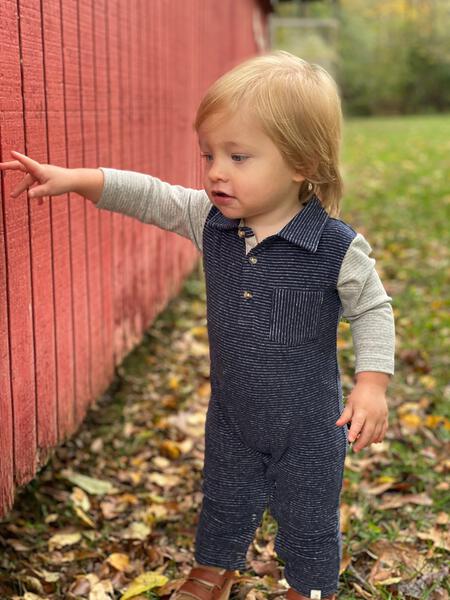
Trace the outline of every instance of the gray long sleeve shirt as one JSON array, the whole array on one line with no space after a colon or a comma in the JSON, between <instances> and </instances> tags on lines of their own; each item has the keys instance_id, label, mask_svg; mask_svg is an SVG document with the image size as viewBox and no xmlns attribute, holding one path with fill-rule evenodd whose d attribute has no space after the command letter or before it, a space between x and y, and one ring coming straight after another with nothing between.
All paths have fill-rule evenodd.
<instances>
[{"instance_id":1,"label":"gray long sleeve shirt","mask_svg":"<svg viewBox=\"0 0 450 600\"><path fill-rule=\"evenodd\" d=\"M355 354L355 374L362 371L376 371L394 374L395 352L395 329L392 306L392 299L386 292L375 267L375 259L369 256L373 249L362 234L358 233L350 245L343 260L338 279L337 288L343 310L342 315L350 324ZM212 206L208 196L204 190L193 189L171 184L151 175L133 171L121 170L105 167L99 167L104 175L104 187L100 198L95 207L120 213L178 234L191 240L199 251L202 252L202 233L206 217ZM246 237L246 252L257 244L256 237Z\"/></svg>"}]
</instances>

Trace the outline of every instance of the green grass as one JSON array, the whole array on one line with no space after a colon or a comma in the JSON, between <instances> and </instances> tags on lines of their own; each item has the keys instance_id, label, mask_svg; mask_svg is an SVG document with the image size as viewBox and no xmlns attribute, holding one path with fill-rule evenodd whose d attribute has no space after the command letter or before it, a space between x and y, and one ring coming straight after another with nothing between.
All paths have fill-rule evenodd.
<instances>
[{"instance_id":1,"label":"green grass","mask_svg":"<svg viewBox=\"0 0 450 600\"><path fill-rule=\"evenodd\" d=\"M432 370L432 376L437 378L435 390L436 397L442 394L442 386L446 385L445 376L448 371L448 341L450 337L449 302L450 188L450 115L346 120L343 157L346 192L342 207L341 217L366 233L373 248L375 257L384 275L383 280L391 292L396 313L399 338L399 349L420 349Z\"/></svg>"},{"instance_id":2,"label":"green grass","mask_svg":"<svg viewBox=\"0 0 450 600\"><path fill-rule=\"evenodd\" d=\"M351 506L357 504L362 510L360 518L353 518L345 537L345 550L352 558L352 569L366 577L374 561L360 554L361 549L368 548L374 540L410 541L411 547L430 557L424 570L442 570L449 553L429 540L415 538L414 533L443 528L435 523L438 513L449 512L450 502L448 489L443 482L445 448L450 432L449 409L450 386L448 382L450 325L449 315L450 281L449 240L450 204L450 115L347 119L344 128L343 163L346 187L340 217L366 236L372 247L382 281L392 298L396 324L396 372L388 391L390 413L386 449L379 464L371 464L357 472L348 469L342 500ZM388 491L399 494L423 494L432 500L432 505L408 503L399 508L378 510L378 506L385 495L370 497L361 489L363 484L372 487L384 476L391 476L397 486ZM408 581L421 581L419 572L411 580L411 574L398 584L377 587L378 598L408 597ZM436 586L448 586L444 574L433 583L417 583L424 600ZM350 387L352 349L341 351L345 376L344 383ZM353 599L352 578L342 574L345 600ZM415 417L406 422L403 415ZM350 331L341 332L350 339Z\"/></svg>"}]
</instances>

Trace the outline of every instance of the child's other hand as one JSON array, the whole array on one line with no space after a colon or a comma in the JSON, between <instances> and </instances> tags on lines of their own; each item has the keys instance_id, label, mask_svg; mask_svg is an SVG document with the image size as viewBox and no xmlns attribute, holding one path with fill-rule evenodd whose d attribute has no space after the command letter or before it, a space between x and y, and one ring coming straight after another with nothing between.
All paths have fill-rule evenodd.
<instances>
[{"instance_id":1,"label":"child's other hand","mask_svg":"<svg viewBox=\"0 0 450 600\"><path fill-rule=\"evenodd\" d=\"M16 197L36 182L40 184L33 188L28 193L29 197L33 197L54 196L63 194L73 190L73 183L72 169L57 166L48 164L42 164L34 160L27 156L15 151L10 152L17 160L4 162L0 162L0 170L7 170L7 169L23 171L26 175L18 185L13 190L9 196Z\"/></svg>"},{"instance_id":2,"label":"child's other hand","mask_svg":"<svg viewBox=\"0 0 450 600\"><path fill-rule=\"evenodd\" d=\"M357 451L372 443L378 443L382 441L388 426L388 408L386 396L386 390L390 375L383 373L367 373L363 375L374 375L372 379L359 378L347 400L344 410L335 425L342 426L351 420L351 427L348 434L349 443L359 438L352 450Z\"/></svg>"}]
</instances>

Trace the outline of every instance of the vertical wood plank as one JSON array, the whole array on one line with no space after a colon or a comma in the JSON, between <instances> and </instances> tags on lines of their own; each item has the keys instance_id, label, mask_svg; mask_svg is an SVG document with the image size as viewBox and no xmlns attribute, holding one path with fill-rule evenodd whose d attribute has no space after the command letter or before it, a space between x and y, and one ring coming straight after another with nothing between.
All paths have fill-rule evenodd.
<instances>
[{"instance_id":1,"label":"vertical wood plank","mask_svg":"<svg viewBox=\"0 0 450 600\"><path fill-rule=\"evenodd\" d=\"M162 100L163 92L161 84L161 75L163 67L161 63L162 45L161 31L162 11L161 3L152 3L153 15L154 65L154 108L152 112L153 122L152 132L153 170L153 174L160 178L163 178L162 167L164 160L162 154L163 144L162 137L163 133L162 118ZM164 299L163 278L161 274L165 269L163 246L163 232L157 228L154 228L155 246L155 250L154 254L155 262L152 268L155 288L155 309L158 313L164 304Z\"/></svg>"},{"instance_id":2,"label":"vertical wood plank","mask_svg":"<svg viewBox=\"0 0 450 600\"><path fill-rule=\"evenodd\" d=\"M100 270L101 266L100 251L99 220L101 216L97 208L88 200L84 199L86 214L86 246L87 280L88 319L89 341L89 374L91 391L84 405L85 413L92 400L96 398L102 391L103 367L103 328L102 294ZM91 0L77 0L79 52L80 60L80 92L82 139L82 162L80 166L94 168L96 164L97 133L96 124L96 98L95 91L93 14Z\"/></svg>"},{"instance_id":3,"label":"vertical wood plank","mask_svg":"<svg viewBox=\"0 0 450 600\"><path fill-rule=\"evenodd\" d=\"M38 453L37 461L40 465L46 462L48 449L57 442L57 400L56 377L54 292L54 284L52 268L52 246L49 197L45 199L29 199L30 230L29 239L31 256L32 290L31 298L33 319L35 354L33 367L35 372L36 392L36 417ZM25 153L41 163L48 163L45 84L44 79L44 63L41 13L39 0L20 0L19 5L20 33L20 41L22 57ZM35 469L34 456L30 468Z\"/></svg>"},{"instance_id":4,"label":"vertical wood plank","mask_svg":"<svg viewBox=\"0 0 450 600\"><path fill-rule=\"evenodd\" d=\"M117 15L119 46L119 72L120 106L121 112L120 116L121 128L120 151L121 155L120 168L132 171L132 160L130 156L130 84L129 61L129 3L119 2ZM130 352L132 345L132 298L133 292L132 288L133 260L132 254L134 241L130 224L131 218L126 216L123 223L121 252L123 260L121 274L123 279L122 296L123 311L122 320L122 327L124 338L123 357Z\"/></svg>"},{"instance_id":5,"label":"vertical wood plank","mask_svg":"<svg viewBox=\"0 0 450 600\"><path fill-rule=\"evenodd\" d=\"M146 137L147 144L146 157L146 172L157 175L157 137L156 128L158 99L157 86L157 37L156 32L157 24L155 3L150 3L144 0L143 5L145 13L145 29L148 33L145 37L145 71L148 76L143 78L145 98L145 130L149 133ZM157 313L159 289L159 281L156 275L156 271L159 267L158 252L159 240L162 234L156 227L152 226L146 229L147 237L147 245L149 258L146 277L148 283L147 294L148 300L147 304L146 319L147 326L152 322Z\"/></svg>"},{"instance_id":6,"label":"vertical wood plank","mask_svg":"<svg viewBox=\"0 0 450 600\"><path fill-rule=\"evenodd\" d=\"M8 196L23 178L22 172L12 172L3 185L3 244L6 267L7 312L9 344L10 387L6 386L0 393L6 396L2 403L8 421L11 416L11 401L12 405L14 457L14 478L17 485L23 484L33 476L36 450L36 399L32 299L30 233L30 210L26 191L14 199ZM0 45L2 65L3 81L8 82L1 90L0 102L2 141L2 156L7 160L11 160L10 150L14 149L24 153L23 73L21 68L20 25L17 3L5 3L0 11L1 31L7 31L9 35L1 37ZM7 433L2 443L6 448L4 476L8 477L9 469L8 437Z\"/></svg>"},{"instance_id":7,"label":"vertical wood plank","mask_svg":"<svg viewBox=\"0 0 450 600\"><path fill-rule=\"evenodd\" d=\"M20 177L6 179L3 171L0 175L0 199L1 203L0 226L0 413L2 417L0 433L0 515L10 509L13 501L14 489L13 420L11 365L10 354L9 300L7 264L8 256L6 221L7 204L15 201L7 197ZM17 60L18 48L18 39L15 45L10 35L6 41L5 36L0 36L0 79L8 84L0 86L0 161L6 161L12 158L10 154L11 144L16 126L15 122L20 114L19 110L21 93L19 64ZM11 31L11 27L16 25L14 13L0 10L0 31Z\"/></svg>"},{"instance_id":8,"label":"vertical wood plank","mask_svg":"<svg viewBox=\"0 0 450 600\"><path fill-rule=\"evenodd\" d=\"M56 388L58 439L63 440L74 430L75 377L74 371L75 361L73 349L74 345L71 263L70 231L68 193L57 197L52 197L49 203L52 247L53 293L55 323L54 327L56 358ZM64 106L64 87L63 83L64 69L62 49L62 27L59 0L52 0L42 4L42 35L43 41L47 135L47 163L67 166L67 154ZM46 425L39 425L39 431Z\"/></svg>"},{"instance_id":9,"label":"vertical wood plank","mask_svg":"<svg viewBox=\"0 0 450 600\"><path fill-rule=\"evenodd\" d=\"M93 21L94 33L95 105L97 139L96 150L96 161L95 166L111 166L110 139L110 70L108 46L109 17L106 0L91 0L94 17ZM113 340L114 314L113 281L112 212L102 211L99 215L98 221L100 245L99 263L101 280L101 313L98 318L102 320L103 342L102 354L103 358L103 371L102 380L99 386L101 390L106 389L114 372L114 355Z\"/></svg>"},{"instance_id":10,"label":"vertical wood plank","mask_svg":"<svg viewBox=\"0 0 450 600\"><path fill-rule=\"evenodd\" d=\"M149 66L149 47L148 43L151 33L147 10L149 3L144 0L138 0L138 24L137 28L138 46L138 53L140 57L138 85L138 93L141 128L139 171L151 174L150 144L151 131L149 125L149 116L151 109L151 92L149 82L152 78ZM150 266L153 261L151 245L152 227L148 226L142 228L141 279L141 309L143 330L147 329L151 321L150 315L151 295L151 282L149 274Z\"/></svg>"},{"instance_id":11,"label":"vertical wood plank","mask_svg":"<svg viewBox=\"0 0 450 600\"><path fill-rule=\"evenodd\" d=\"M144 4L143 0L136 0L133 24L133 37L134 41L132 62L134 87L133 92L135 103L136 154L135 158L136 170L143 172L148 172L146 161L147 155L148 141L150 134L145 122L145 112L149 102L144 90L146 81L151 77L146 68L146 49L144 43L145 38L149 35L144 10ZM149 264L153 259L149 252L148 241L148 232L150 227L136 222L139 228L138 249L138 282L138 315L139 321L135 321L135 328L139 335L148 327L147 315L147 307L149 303L149 289L148 272Z\"/></svg>"},{"instance_id":12,"label":"vertical wood plank","mask_svg":"<svg viewBox=\"0 0 450 600\"><path fill-rule=\"evenodd\" d=\"M121 74L120 63L122 53L120 43L120 23L118 11L119 5L119 0L108 0L106 6L108 17L108 42L109 72L110 134L110 161L108 165L102 165L122 169L122 145L121 141L122 135L121 131L122 123L121 96ZM113 333L114 361L115 365L119 365L125 352L125 344L122 323L124 318L123 295L123 289L125 285L123 245L123 231L125 215L112 214L112 248L113 270Z\"/></svg>"},{"instance_id":13,"label":"vertical wood plank","mask_svg":"<svg viewBox=\"0 0 450 600\"><path fill-rule=\"evenodd\" d=\"M169 40L167 34L167 21L169 13L168 4L160 3L159 10L158 38L159 74L159 110L158 135L159 149L158 153L160 161L159 172L162 179L167 181L169 178L167 171L167 167L169 154L169 142L167 132L167 115L168 107L167 72L169 68L168 62L169 46ZM161 307L167 303L169 295L167 278L162 275L162 272L171 272L170 267L170 253L168 236L161 235L159 242L159 264L161 269L159 273L160 295Z\"/></svg>"},{"instance_id":14,"label":"vertical wood plank","mask_svg":"<svg viewBox=\"0 0 450 600\"><path fill-rule=\"evenodd\" d=\"M86 200L72 191L69 195L69 217L71 237L71 261L73 304L75 372L75 423L77 428L84 417L83 407L87 406L90 396L90 375L88 297L88 282L86 258L87 252L86 229ZM64 0L61 4L63 58L64 64L65 114L67 141L66 151L68 168L79 168L82 164L82 129L80 88L81 84L77 0Z\"/></svg>"},{"instance_id":15,"label":"vertical wood plank","mask_svg":"<svg viewBox=\"0 0 450 600\"><path fill-rule=\"evenodd\" d=\"M131 170L143 172L142 160L142 145L145 134L141 125L140 107L142 100L140 94L139 81L143 74L141 55L139 51L139 4L137 0L129 5L128 15L129 19L128 28L128 58L129 86L129 118L130 130L128 143L130 148L129 157ZM131 269L130 296L130 314L131 346L134 347L142 337L142 329L143 323L142 314L143 292L142 288L145 275L144 270L143 257L145 250L143 243L143 232L146 226L135 219L131 219L129 226L132 239L131 248L131 255L133 259L130 265Z\"/></svg>"}]
</instances>

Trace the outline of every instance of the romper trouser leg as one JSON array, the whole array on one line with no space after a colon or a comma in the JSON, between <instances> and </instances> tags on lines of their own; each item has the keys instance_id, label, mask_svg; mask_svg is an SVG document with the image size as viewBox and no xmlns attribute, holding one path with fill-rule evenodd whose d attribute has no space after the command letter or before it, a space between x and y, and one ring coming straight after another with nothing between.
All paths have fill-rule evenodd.
<instances>
[{"instance_id":1,"label":"romper trouser leg","mask_svg":"<svg viewBox=\"0 0 450 600\"><path fill-rule=\"evenodd\" d=\"M245 445L227 418L218 400L212 397L209 404L205 427L205 453L202 490L204 495L196 533L195 550L195 559L199 564L217 566L232 570L245 570L247 550L261 521L264 510L268 505L269 486L265 477L265 455Z\"/></svg>"},{"instance_id":2,"label":"romper trouser leg","mask_svg":"<svg viewBox=\"0 0 450 600\"><path fill-rule=\"evenodd\" d=\"M289 443L279 460L269 465L266 476L274 482L273 496L270 500L270 512L279 525L275 543L275 550L285 563L285 579L294 590L308 597L327 597L337 591L342 550L339 516L339 505L345 458L348 446L347 431L335 425L334 418L326 423L319 419L300 426L292 433ZM311 596L312 590L320 590L320 596L316 593Z\"/></svg>"}]
</instances>

